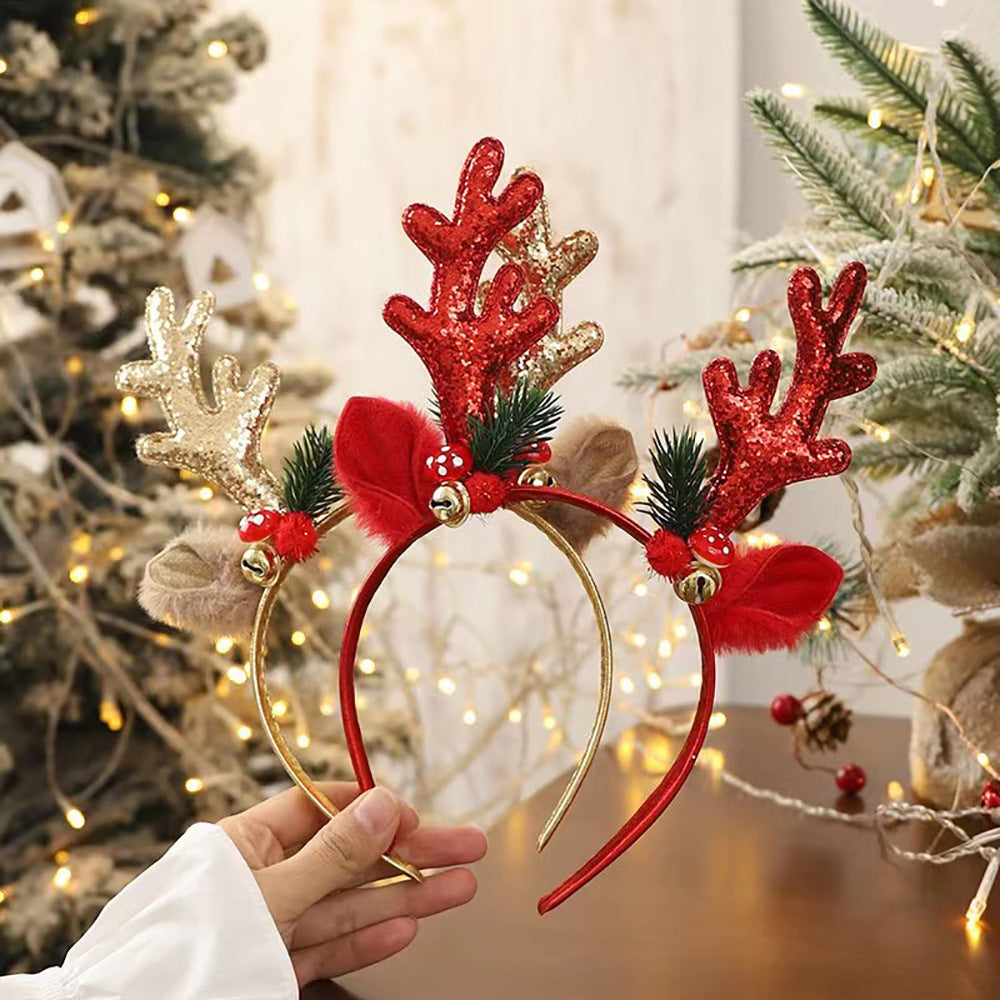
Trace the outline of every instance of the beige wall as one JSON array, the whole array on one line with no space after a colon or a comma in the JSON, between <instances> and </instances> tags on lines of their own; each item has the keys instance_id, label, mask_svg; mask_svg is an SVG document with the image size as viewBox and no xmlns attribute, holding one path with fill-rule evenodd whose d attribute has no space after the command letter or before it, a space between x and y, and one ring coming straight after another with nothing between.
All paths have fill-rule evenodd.
<instances>
[{"instance_id":1,"label":"beige wall","mask_svg":"<svg viewBox=\"0 0 1000 1000\"><path fill-rule=\"evenodd\" d=\"M429 395L426 375L409 348L380 322L381 305L389 294L402 291L425 303L429 285L429 266L400 230L400 215L416 199L450 211L459 169L470 146L483 135L494 134L506 144L509 168L529 163L545 180L554 226L560 234L585 226L599 233L601 253L565 298L566 321L597 320L608 339L602 352L559 385L567 411L615 413L645 438L645 405L613 385L627 364L652 357L661 343L716 317L727 308L736 188L738 4L731 0L703 0L696 5L645 0L377 0L299 0L283 4L228 0L224 6L254 12L271 36L271 59L248 83L232 110L231 125L262 152L275 177L266 210L269 269L300 303L300 320L285 349L333 362L340 376L331 401L338 405L350 394L379 394L422 401ZM478 656L509 656L532 627L547 628L500 572L496 581L446 598L475 608L476 623L487 635ZM545 544L500 517L488 532L472 526L443 540L458 558L497 559L501 567L523 557L547 566ZM596 689L596 642L580 660L579 695L561 714L577 747L589 726ZM441 752L457 753L475 734L459 723L464 691L452 699L428 698L430 718L449 733ZM475 793L509 778L510 763L501 757L471 772L453 800L457 811ZM619 634L652 609L653 629L660 630L666 599L641 611L627 592L614 609ZM619 545L602 562L621 576L646 574L635 546ZM475 692L480 715L505 704L502 690ZM400 600L419 608L425 593L403 574ZM579 593L563 567L565 609L578 606ZM567 767L568 750L536 775L536 782ZM620 643L622 671L637 670L635 653ZM690 643L673 670L694 670ZM411 635L413 660L421 663L419 636ZM571 627L590 636L586 616ZM530 740L543 744L548 735L538 727ZM621 568L624 552L631 556L633 569ZM690 686L673 697L689 701Z\"/></svg>"},{"instance_id":2,"label":"beige wall","mask_svg":"<svg viewBox=\"0 0 1000 1000\"><path fill-rule=\"evenodd\" d=\"M473 0L297 0L294 5L226 0L225 7L253 10L273 39L271 59L233 106L232 125L261 150L276 176L267 210L268 266L299 300L302 315L289 349L332 361L340 374L333 403L353 393L377 393L418 400L426 398L427 378L413 355L380 321L381 303L396 290L426 299L428 266L398 228L400 212L413 199L449 208L461 159L477 137L494 133L507 145L509 167L527 163L543 174L558 232L589 226L601 236L601 254L565 299L567 319L600 321L609 337L605 350L561 384L568 409L616 413L640 434L646 431L644 406L613 386L621 369L675 343L680 334L724 313L731 303L727 261L738 231L760 238L802 214L800 196L764 148L738 101L744 90L794 80L826 93L850 86L843 73L810 35L797 0L706 0L697 4L651 0L515 0L499 5ZM996 48L1000 4L988 0L861 0L858 8L918 44L931 45L952 28ZM780 534L805 540L832 534L851 544L848 506L839 483L801 485L791 492L775 526ZM763 704L777 691L808 685L808 674L796 661L773 655L731 664L723 696ZM896 661L882 641L872 647L900 679L914 679L955 626L947 614L922 602L900 610L915 649L910 661ZM908 713L911 702L852 666L838 681L862 711ZM877 523L880 504L869 499L869 519Z\"/></svg>"}]
</instances>

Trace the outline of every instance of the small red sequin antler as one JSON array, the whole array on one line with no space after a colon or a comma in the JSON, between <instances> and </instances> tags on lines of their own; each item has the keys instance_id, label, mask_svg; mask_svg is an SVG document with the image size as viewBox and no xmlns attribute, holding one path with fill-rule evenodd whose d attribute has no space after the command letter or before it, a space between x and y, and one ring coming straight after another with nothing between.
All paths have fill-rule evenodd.
<instances>
[{"instance_id":1,"label":"small red sequin antler","mask_svg":"<svg viewBox=\"0 0 1000 1000\"><path fill-rule=\"evenodd\" d=\"M863 353L839 353L863 296L867 278L864 264L851 263L839 274L830 295L828 308L823 309L821 280L812 268L799 268L791 275L787 293L788 305L796 335L797 347L791 385L777 413L770 413L781 373L781 360L773 349L758 353L751 367L746 388L741 388L733 362L724 358L714 360L704 369L703 382L707 402L718 436L720 460L710 483L710 522L727 533L735 529L756 504L781 487L801 480L841 474L849 466L852 452L845 441L818 437L826 409L832 400L857 393L872 384L877 370L873 357Z\"/></svg>"},{"instance_id":2,"label":"small red sequin antler","mask_svg":"<svg viewBox=\"0 0 1000 1000\"><path fill-rule=\"evenodd\" d=\"M542 182L533 172L518 173L497 197L492 192L505 159L501 142L489 137L477 143L470 153L460 177L452 220L433 208L419 204L408 207L402 222L407 235L435 266L428 311L402 294L389 299L382 314L387 324L408 342L426 366L436 392L442 426L449 443L459 443L467 438L467 416L483 417L492 400L496 382L505 369L557 323L559 312L554 300L539 295L518 312L513 308L524 281L519 266L503 265L492 281L479 315L474 308L485 262L499 241L534 210L542 195Z\"/></svg>"}]
</instances>

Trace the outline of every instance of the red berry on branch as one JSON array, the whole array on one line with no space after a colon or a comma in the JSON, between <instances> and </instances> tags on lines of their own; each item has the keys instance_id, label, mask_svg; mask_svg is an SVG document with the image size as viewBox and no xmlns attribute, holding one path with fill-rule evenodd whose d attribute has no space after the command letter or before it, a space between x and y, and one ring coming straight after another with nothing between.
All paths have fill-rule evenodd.
<instances>
[{"instance_id":1,"label":"red berry on branch","mask_svg":"<svg viewBox=\"0 0 1000 1000\"><path fill-rule=\"evenodd\" d=\"M538 442L519 455L519 459L524 461L529 464L544 464L551 460L552 454L550 445L546 442Z\"/></svg>"},{"instance_id":2,"label":"red berry on branch","mask_svg":"<svg viewBox=\"0 0 1000 1000\"><path fill-rule=\"evenodd\" d=\"M247 542L261 541L268 538L276 529L282 517L281 512L270 509L262 509L245 515L239 522L239 536L242 541Z\"/></svg>"},{"instance_id":3,"label":"red berry on branch","mask_svg":"<svg viewBox=\"0 0 1000 1000\"><path fill-rule=\"evenodd\" d=\"M801 701L793 695L785 693L777 696L771 701L770 712L773 720L780 725L793 725L802 717L804 710Z\"/></svg>"},{"instance_id":4,"label":"red berry on branch","mask_svg":"<svg viewBox=\"0 0 1000 1000\"><path fill-rule=\"evenodd\" d=\"M427 481L434 484L438 484L450 480L462 480L472 471L472 456L468 447L462 443L442 445L426 458L423 467L423 472Z\"/></svg>"},{"instance_id":5,"label":"red berry on branch","mask_svg":"<svg viewBox=\"0 0 1000 1000\"><path fill-rule=\"evenodd\" d=\"M990 779L983 787L980 799L980 806L985 809L995 809L1000 808L1000 782L996 779Z\"/></svg>"},{"instance_id":6,"label":"red berry on branch","mask_svg":"<svg viewBox=\"0 0 1000 1000\"><path fill-rule=\"evenodd\" d=\"M850 794L859 792L865 787L867 780L866 772L858 765L849 763L841 766L837 771L835 777L836 785L842 792Z\"/></svg>"},{"instance_id":7,"label":"red berry on branch","mask_svg":"<svg viewBox=\"0 0 1000 1000\"><path fill-rule=\"evenodd\" d=\"M303 561L315 553L318 541L318 535L314 522L307 514L300 512L291 512L282 516L279 524L273 535L272 542L275 549L282 558L294 562Z\"/></svg>"},{"instance_id":8,"label":"red berry on branch","mask_svg":"<svg viewBox=\"0 0 1000 1000\"><path fill-rule=\"evenodd\" d=\"M687 541L694 556L706 564L718 568L724 568L732 562L735 554L735 547L729 535L709 522L692 533Z\"/></svg>"},{"instance_id":9,"label":"red berry on branch","mask_svg":"<svg viewBox=\"0 0 1000 1000\"><path fill-rule=\"evenodd\" d=\"M679 576L687 568L691 561L691 553L686 542L677 535L660 528L652 536L646 546L647 561L654 572L664 577L671 578Z\"/></svg>"}]
</instances>

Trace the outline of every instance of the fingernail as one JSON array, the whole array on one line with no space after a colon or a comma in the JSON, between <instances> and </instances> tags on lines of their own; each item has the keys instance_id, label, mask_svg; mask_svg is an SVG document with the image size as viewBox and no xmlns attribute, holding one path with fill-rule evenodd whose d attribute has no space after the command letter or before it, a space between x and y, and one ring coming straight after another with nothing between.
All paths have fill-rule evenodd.
<instances>
[{"instance_id":1,"label":"fingernail","mask_svg":"<svg viewBox=\"0 0 1000 1000\"><path fill-rule=\"evenodd\" d=\"M399 808L398 802L392 794L385 789L375 788L365 793L357 800L356 811L356 817L361 826L365 828L371 835L381 833L398 822Z\"/></svg>"}]
</instances>

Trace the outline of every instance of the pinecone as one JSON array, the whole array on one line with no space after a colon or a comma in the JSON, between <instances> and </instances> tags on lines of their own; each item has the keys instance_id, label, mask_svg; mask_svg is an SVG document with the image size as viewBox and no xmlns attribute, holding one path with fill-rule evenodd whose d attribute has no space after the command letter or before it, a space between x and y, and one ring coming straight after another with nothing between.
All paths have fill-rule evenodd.
<instances>
[{"instance_id":1,"label":"pinecone","mask_svg":"<svg viewBox=\"0 0 1000 1000\"><path fill-rule=\"evenodd\" d=\"M808 749L815 751L824 751L836 749L848 739L854 714L837 696L827 691L818 690L809 693L802 698L802 715L796 725L796 737L802 741Z\"/></svg>"}]
</instances>

